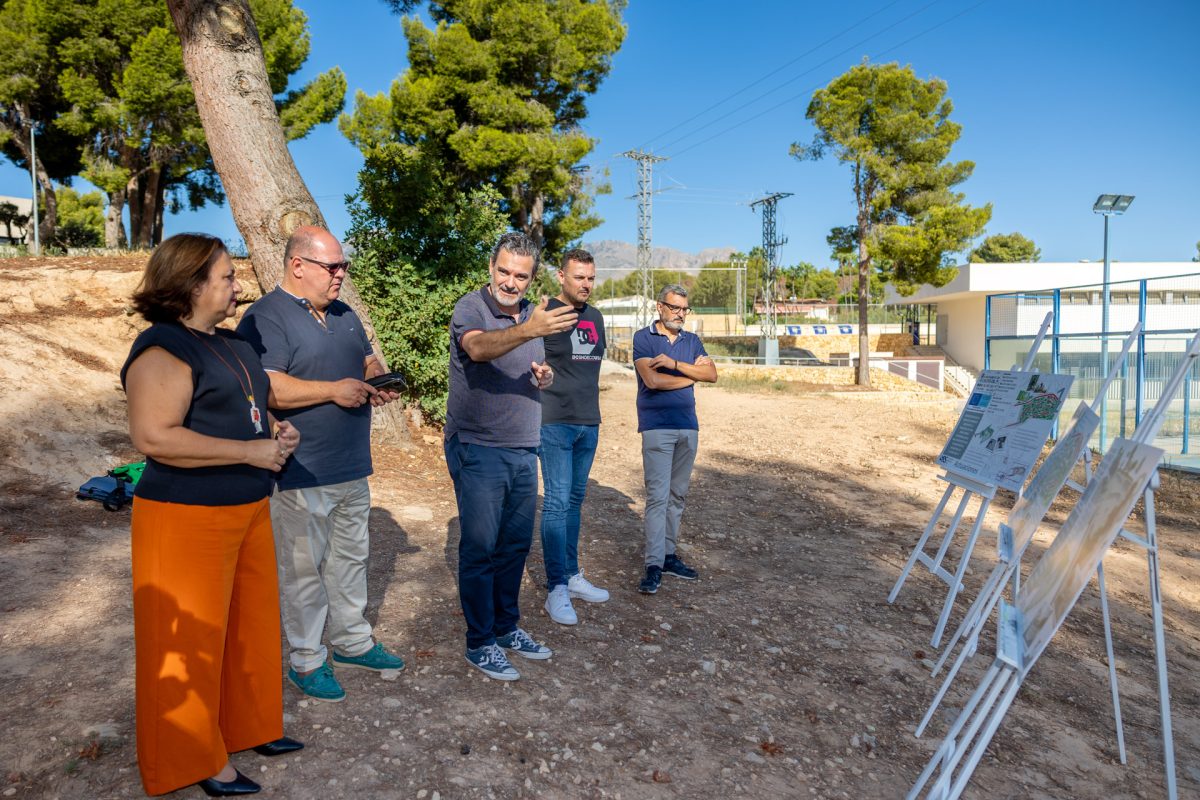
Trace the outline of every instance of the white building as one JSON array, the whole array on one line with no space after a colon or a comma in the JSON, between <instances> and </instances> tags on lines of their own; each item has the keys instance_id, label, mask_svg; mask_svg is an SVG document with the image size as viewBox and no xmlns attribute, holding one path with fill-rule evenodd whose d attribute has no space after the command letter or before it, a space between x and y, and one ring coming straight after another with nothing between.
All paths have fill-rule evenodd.
<instances>
[{"instance_id":1,"label":"white building","mask_svg":"<svg viewBox=\"0 0 1200 800\"><path fill-rule=\"evenodd\" d=\"M14 224L7 226L0 221L0 244L21 244L29 234L28 227ZM0 196L0 204L10 204L16 207L17 213L28 217L32 215L32 198Z\"/></svg>"},{"instance_id":2,"label":"white building","mask_svg":"<svg viewBox=\"0 0 1200 800\"><path fill-rule=\"evenodd\" d=\"M1103 262L1027 262L1023 263L973 263L960 266L958 276L943 287L922 286L913 296L901 296L888 284L884 301L889 304L936 306L936 342L951 359L970 369L983 370L987 329L987 298L994 295L1063 289L1059 315L1059 333L1101 331ZM1200 265L1192 262L1112 262L1110 266L1110 331L1128 331L1138 319L1138 284L1127 282L1199 273ZM1173 288L1173 281L1154 281L1154 297L1148 297L1148 319L1153 312L1149 305L1161 306L1182 324L1173 327L1196 327L1200 320L1200 281L1193 277ZM1027 307L1013 304L1012 312L1022 318L1005 321L1005 326L1032 338L1049 308L1031 304ZM993 308L993 336L1000 309ZM1013 365L994 363L992 367L1007 368Z\"/></svg>"}]
</instances>

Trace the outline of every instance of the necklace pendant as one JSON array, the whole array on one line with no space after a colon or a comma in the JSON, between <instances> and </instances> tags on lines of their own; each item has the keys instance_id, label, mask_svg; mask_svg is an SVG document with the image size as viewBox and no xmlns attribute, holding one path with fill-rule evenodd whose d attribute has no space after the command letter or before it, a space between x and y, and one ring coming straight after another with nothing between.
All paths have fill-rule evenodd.
<instances>
[{"instance_id":1,"label":"necklace pendant","mask_svg":"<svg viewBox=\"0 0 1200 800\"><path fill-rule=\"evenodd\" d=\"M252 401L250 408L250 419L257 433L261 434L263 431L261 412Z\"/></svg>"}]
</instances>

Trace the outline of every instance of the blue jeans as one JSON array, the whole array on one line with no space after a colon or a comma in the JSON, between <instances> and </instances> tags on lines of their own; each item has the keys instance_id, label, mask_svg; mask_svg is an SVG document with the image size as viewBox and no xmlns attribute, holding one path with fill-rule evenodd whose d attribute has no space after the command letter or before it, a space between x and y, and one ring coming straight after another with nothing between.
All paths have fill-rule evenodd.
<instances>
[{"instance_id":1,"label":"blue jeans","mask_svg":"<svg viewBox=\"0 0 1200 800\"><path fill-rule=\"evenodd\" d=\"M542 426L540 455L544 487L544 498L541 523L541 537L548 589L567 584L569 577L578 573L578 546L581 507L585 497L587 481L598 443L598 425L548 424Z\"/></svg>"},{"instance_id":2,"label":"blue jeans","mask_svg":"<svg viewBox=\"0 0 1200 800\"><path fill-rule=\"evenodd\" d=\"M476 648L494 643L497 637L506 635L518 627L520 616L518 598L526 559L531 545L536 505L538 464L535 448L510 448L485 446L461 442L456 434L445 442L445 453L449 472L454 484L460 523L460 539L458 553L458 576L460 600L467 626L467 648Z\"/></svg>"}]
</instances>

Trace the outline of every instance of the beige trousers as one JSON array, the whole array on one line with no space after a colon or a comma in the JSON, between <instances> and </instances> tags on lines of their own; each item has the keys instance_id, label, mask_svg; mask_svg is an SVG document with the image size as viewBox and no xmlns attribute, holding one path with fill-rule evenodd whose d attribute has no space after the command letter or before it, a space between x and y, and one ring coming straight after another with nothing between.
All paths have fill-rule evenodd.
<instances>
[{"instance_id":1,"label":"beige trousers","mask_svg":"<svg viewBox=\"0 0 1200 800\"><path fill-rule=\"evenodd\" d=\"M290 646L290 663L297 672L308 672L324 664L328 653L322 642L322 632L328 623L330 644L343 656L360 656L373 646L371 626L365 618L367 599L367 561L369 550L368 516L371 505L367 478L314 488L277 491L271 499L271 514L277 555L283 628Z\"/></svg>"}]
</instances>

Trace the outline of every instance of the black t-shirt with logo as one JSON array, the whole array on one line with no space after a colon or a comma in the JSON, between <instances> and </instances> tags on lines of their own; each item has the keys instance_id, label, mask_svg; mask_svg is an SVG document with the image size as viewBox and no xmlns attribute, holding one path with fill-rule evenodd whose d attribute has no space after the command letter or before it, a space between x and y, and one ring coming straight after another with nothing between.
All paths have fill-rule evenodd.
<instances>
[{"instance_id":1,"label":"black t-shirt with logo","mask_svg":"<svg viewBox=\"0 0 1200 800\"><path fill-rule=\"evenodd\" d=\"M603 318L600 312L586 303L578 312L579 316L575 327L571 330L545 337L544 341L546 361L555 372L555 379L551 386L542 392L542 424L600 425L598 378L606 346L606 339ZM548 301L548 310L566 305L555 297Z\"/></svg>"}]
</instances>

